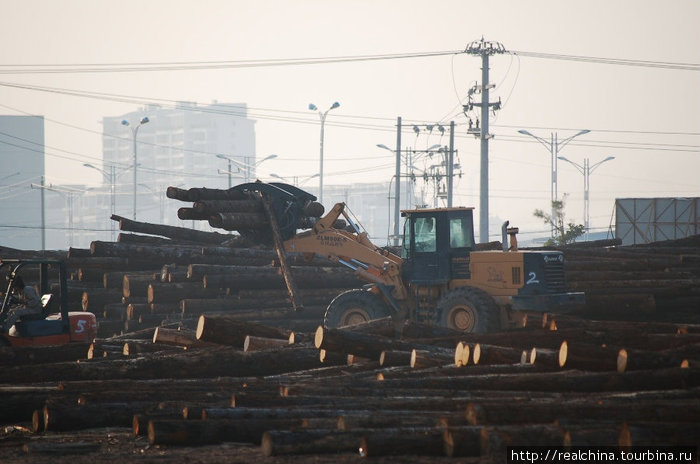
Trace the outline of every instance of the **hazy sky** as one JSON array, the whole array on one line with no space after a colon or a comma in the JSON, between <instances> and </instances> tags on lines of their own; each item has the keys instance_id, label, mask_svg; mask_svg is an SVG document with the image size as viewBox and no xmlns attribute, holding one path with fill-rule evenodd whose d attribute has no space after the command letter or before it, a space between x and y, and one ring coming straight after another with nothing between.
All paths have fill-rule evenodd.
<instances>
[{"instance_id":1,"label":"hazy sky","mask_svg":"<svg viewBox=\"0 0 700 464\"><path fill-rule=\"evenodd\" d=\"M464 175L456 184L455 204L479 207L479 141L466 134L466 118L460 109L469 88L481 79L480 58L458 52L479 38L502 43L510 53L491 58L492 101L501 98L503 108L491 119L490 168L490 215L520 227L521 231L548 229L532 216L534 208L548 209L550 196L550 154L543 145L517 131L523 128L548 140L554 131L562 141L582 129L592 130L564 147L559 154L581 165L587 157L592 164L612 155L615 159L599 166L591 175L591 227L604 230L611 222L615 198L700 195L700 2L694 0L505 1L259 0L252 1L96 0L0 0L0 37L3 47L0 63L0 114L39 114L46 117L47 170L50 182L100 183L100 174L81 165L101 160L101 118L133 111L149 102L195 101L205 105L213 101L247 103L256 124L258 158L277 153L278 157L261 165L257 175L264 180L269 173L303 178L319 172L319 116L306 108L311 101L324 111L336 100L342 105L327 115L324 184L389 180L393 174L393 154L375 147L380 143L395 148L395 118L400 115L407 126L458 123L456 144ZM572 165L559 162L559 194L569 193L568 218L583 224L583 177ZM234 61L353 57L391 55L391 59L269 66L231 66ZM405 132L402 145L422 149L448 140L423 130L418 136ZM119 72L43 72L64 64L83 69L99 64L117 65ZM172 69L160 71L126 71L132 64L179 63ZM433 57L395 57L434 52L455 52ZM85 98L87 92L106 94L99 98ZM621 64L607 64L606 59L629 60ZM203 69L183 70L199 62Z\"/></svg>"}]
</instances>

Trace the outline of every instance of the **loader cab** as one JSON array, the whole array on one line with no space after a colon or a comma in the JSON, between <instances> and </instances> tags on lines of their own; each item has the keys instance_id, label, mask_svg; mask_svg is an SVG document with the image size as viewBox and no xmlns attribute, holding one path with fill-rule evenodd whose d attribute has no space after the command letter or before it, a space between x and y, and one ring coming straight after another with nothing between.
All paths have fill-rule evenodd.
<instances>
[{"instance_id":1,"label":"loader cab","mask_svg":"<svg viewBox=\"0 0 700 464\"><path fill-rule=\"evenodd\" d=\"M402 267L403 276L406 281L418 285L443 285L454 279L469 279L469 254L474 248L473 217L473 208L460 207L458 208L444 208L409 210L402 211L402 216L405 217L402 256L404 260Z\"/></svg>"}]
</instances>

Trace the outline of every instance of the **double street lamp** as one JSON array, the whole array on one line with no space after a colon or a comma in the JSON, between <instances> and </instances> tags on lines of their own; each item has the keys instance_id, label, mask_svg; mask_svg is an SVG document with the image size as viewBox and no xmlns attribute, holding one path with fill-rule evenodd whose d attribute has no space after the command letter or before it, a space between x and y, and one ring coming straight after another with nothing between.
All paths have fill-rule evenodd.
<instances>
[{"instance_id":1,"label":"double street lamp","mask_svg":"<svg viewBox=\"0 0 700 464\"><path fill-rule=\"evenodd\" d=\"M232 188L232 175L235 174L232 170L232 164L235 164L239 174L243 169L244 175L244 181L248 184L252 175L252 171L263 162L267 160L277 158L276 154L269 155L262 159L250 164L242 162L222 154L219 154L215 157L228 161L228 172L219 171L219 173L224 173L228 174L228 187Z\"/></svg>"},{"instance_id":2,"label":"double street lamp","mask_svg":"<svg viewBox=\"0 0 700 464\"><path fill-rule=\"evenodd\" d=\"M590 201L589 197L590 185L590 174L599 166L605 162L615 159L615 156L609 156L602 160L590 166L590 160L585 157L583 166L580 165L562 156L557 158L571 164L583 174L584 188L584 225L587 238L588 237L590 222Z\"/></svg>"},{"instance_id":3,"label":"double street lamp","mask_svg":"<svg viewBox=\"0 0 700 464\"><path fill-rule=\"evenodd\" d=\"M321 125L320 140L320 157L319 180L319 203L323 204L323 170L324 148L324 130L326 117L329 111L333 109L337 108L341 105L336 101L324 112L319 111L315 104L311 103L308 105L308 109L312 111L318 111L320 118Z\"/></svg>"},{"instance_id":4,"label":"double street lamp","mask_svg":"<svg viewBox=\"0 0 700 464\"><path fill-rule=\"evenodd\" d=\"M137 135L140 127L150 121L148 117L143 117L135 127L131 127L130 123L126 120L122 120L121 123L123 125L130 128L132 132L133 144L133 219L136 220L137 202Z\"/></svg>"},{"instance_id":5,"label":"double street lamp","mask_svg":"<svg viewBox=\"0 0 700 464\"><path fill-rule=\"evenodd\" d=\"M526 130L519 130L518 133L529 136L535 139L547 148L550 153L551 161L551 213L553 218L555 215L555 211L554 202L558 200L557 171L557 161L560 150L573 139L581 135L587 134L591 130L582 130L572 136L569 137L560 141L558 139L558 134L555 132L551 133L551 139L548 141L541 137L535 135ZM552 225L551 233L554 235L554 225Z\"/></svg>"},{"instance_id":6,"label":"double street lamp","mask_svg":"<svg viewBox=\"0 0 700 464\"><path fill-rule=\"evenodd\" d=\"M299 187L303 185L307 182L312 179L321 176L317 173L310 176L303 177L301 181L299 180L299 176L292 176L291 183L294 186ZM287 183L290 183L290 179L273 173L268 174L270 177L279 179Z\"/></svg>"}]
</instances>

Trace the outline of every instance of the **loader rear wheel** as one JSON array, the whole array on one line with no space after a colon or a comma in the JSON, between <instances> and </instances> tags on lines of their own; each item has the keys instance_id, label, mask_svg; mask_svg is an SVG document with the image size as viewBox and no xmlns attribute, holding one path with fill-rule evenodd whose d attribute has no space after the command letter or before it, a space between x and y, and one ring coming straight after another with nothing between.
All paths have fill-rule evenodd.
<instances>
[{"instance_id":1,"label":"loader rear wheel","mask_svg":"<svg viewBox=\"0 0 700 464\"><path fill-rule=\"evenodd\" d=\"M327 309L324 319L324 326L330 328L335 328L349 325L353 325L372 320L386 317L391 315L389 309L378 296L368 291L358 289L354 289L342 293L332 300Z\"/></svg>"},{"instance_id":2,"label":"loader rear wheel","mask_svg":"<svg viewBox=\"0 0 700 464\"><path fill-rule=\"evenodd\" d=\"M499 308L493 299L485 292L475 288L466 287L452 290L445 294L438 302L436 309L437 325L465 332L481 333L498 331L500 327L500 321Z\"/></svg>"}]
</instances>

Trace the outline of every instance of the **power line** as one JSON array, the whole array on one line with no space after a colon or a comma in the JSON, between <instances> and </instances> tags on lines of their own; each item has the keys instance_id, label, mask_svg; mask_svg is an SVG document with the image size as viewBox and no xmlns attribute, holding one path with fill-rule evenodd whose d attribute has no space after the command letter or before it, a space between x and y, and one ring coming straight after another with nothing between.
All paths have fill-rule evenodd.
<instances>
[{"instance_id":1,"label":"power line","mask_svg":"<svg viewBox=\"0 0 700 464\"><path fill-rule=\"evenodd\" d=\"M107 63L87 64L83 63L71 64L12 64L0 65L0 74L40 74L73 73L136 72L205 70L247 68L311 65L404 59L425 58L458 54L462 51L453 50L447 51L418 52L391 54L305 58L273 59L230 61L160 62L132 63Z\"/></svg>"},{"instance_id":2,"label":"power line","mask_svg":"<svg viewBox=\"0 0 700 464\"><path fill-rule=\"evenodd\" d=\"M510 53L526 57L584 62L601 64L618 65L641 67L661 68L679 70L700 71L700 64L694 63L670 62L632 59L609 58L571 55L563 54L556 54L539 52L517 51L511 50Z\"/></svg>"}]
</instances>

